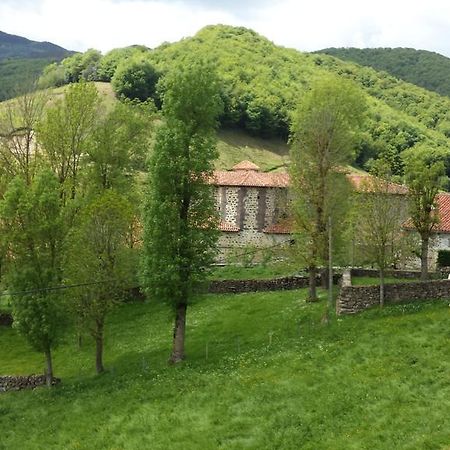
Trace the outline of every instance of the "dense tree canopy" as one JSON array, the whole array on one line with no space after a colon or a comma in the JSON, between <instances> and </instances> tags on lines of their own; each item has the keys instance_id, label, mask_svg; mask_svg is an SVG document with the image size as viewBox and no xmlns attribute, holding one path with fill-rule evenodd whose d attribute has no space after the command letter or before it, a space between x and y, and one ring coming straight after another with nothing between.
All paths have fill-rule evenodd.
<instances>
[{"instance_id":1,"label":"dense tree canopy","mask_svg":"<svg viewBox=\"0 0 450 450\"><path fill-rule=\"evenodd\" d=\"M291 157L292 163L290 171L293 189L293 210L295 221L295 234L299 252L310 274L310 300L316 300L315 282L317 268L325 265L328 257L330 218L333 223L334 242L338 242L338 233L342 231L343 217L347 208L346 178L342 170L352 160L356 133L363 122L365 109L364 96L352 82L334 77L328 77L316 82L300 103L295 118L292 139Z\"/></svg>"},{"instance_id":2,"label":"dense tree canopy","mask_svg":"<svg viewBox=\"0 0 450 450\"><path fill-rule=\"evenodd\" d=\"M448 75L450 71L450 59L437 53L424 50L418 50L411 48L366 48L362 49L354 48L328 48L315 53L325 53L344 60L348 60L365 66L369 66L377 70L383 70L396 77L417 85L426 89L434 91L442 95L450 96L450 80Z\"/></svg>"},{"instance_id":3,"label":"dense tree canopy","mask_svg":"<svg viewBox=\"0 0 450 450\"><path fill-rule=\"evenodd\" d=\"M209 57L213 61L221 81L221 96L225 107L220 119L222 127L239 127L254 135L263 137L280 136L287 140L294 112L298 103L315 79L330 73L355 81L364 91L369 107L369 117L358 147L357 164L363 168L370 168L373 159L382 159L390 164L393 173L401 177L404 169L401 153L419 143L436 146L448 149L450 132L450 99L404 82L386 74L323 54L307 54L277 46L251 30L243 28L219 25L205 27L194 36L172 44L164 44L152 50L140 47L114 50L103 57L97 64L97 80L108 80L113 78L116 70L136 57L148 63L160 73L170 73L174 66L193 56Z\"/></svg>"},{"instance_id":4,"label":"dense tree canopy","mask_svg":"<svg viewBox=\"0 0 450 450\"><path fill-rule=\"evenodd\" d=\"M149 188L146 197L144 224L144 236L143 281L151 296L172 304L175 311L174 339L171 361L178 362L184 359L184 341L187 305L198 288L198 282L204 279L207 271L214 258L215 243L217 237L214 198L211 185L206 182L211 173L217 153L215 147L215 130L221 106L218 83L211 66L201 61L193 60L180 66L165 79L163 111L165 122L157 131L153 154L149 166Z\"/></svg>"}]
</instances>

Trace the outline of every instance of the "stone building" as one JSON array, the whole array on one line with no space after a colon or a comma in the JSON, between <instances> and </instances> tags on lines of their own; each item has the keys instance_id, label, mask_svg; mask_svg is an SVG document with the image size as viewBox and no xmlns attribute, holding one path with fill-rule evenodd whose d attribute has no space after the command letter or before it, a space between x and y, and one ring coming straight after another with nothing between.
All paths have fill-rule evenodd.
<instances>
[{"instance_id":1,"label":"stone building","mask_svg":"<svg viewBox=\"0 0 450 450\"><path fill-rule=\"evenodd\" d=\"M265 248L270 247L290 240L291 229L287 212L289 177L287 173L272 173L262 172L259 167L248 161L243 161L233 167L231 171L215 171L212 182L216 187L216 202L221 221L220 225L221 235L219 239L219 247L221 251L221 260L225 259L232 249Z\"/></svg>"}]
</instances>

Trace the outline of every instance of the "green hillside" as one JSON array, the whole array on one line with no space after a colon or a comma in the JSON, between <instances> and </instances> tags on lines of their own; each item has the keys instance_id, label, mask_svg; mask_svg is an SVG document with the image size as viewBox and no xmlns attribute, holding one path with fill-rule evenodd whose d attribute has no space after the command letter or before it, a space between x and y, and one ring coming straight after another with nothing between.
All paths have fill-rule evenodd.
<instances>
[{"instance_id":1,"label":"green hillside","mask_svg":"<svg viewBox=\"0 0 450 450\"><path fill-rule=\"evenodd\" d=\"M387 307L382 313L377 309L359 315L334 319L328 327L320 324L327 293L321 292L321 302L314 304L305 302L306 290L233 295L209 295L197 300L189 312L187 328L187 361L174 368L166 364L170 349L171 326L169 310L160 304L138 303L123 305L112 315L107 328L105 362L109 371L101 376L94 376L94 348L87 337L81 350L77 348L75 332L69 334L64 345L55 352L55 374L63 378L63 384L58 389L0 393L1 449L98 449L208 450L225 449L285 450L352 449L443 449L450 441L450 401L448 343L449 307L443 302ZM23 374L43 372L41 356L32 352L13 329L0 328L0 373Z\"/></svg>"},{"instance_id":2,"label":"green hillside","mask_svg":"<svg viewBox=\"0 0 450 450\"><path fill-rule=\"evenodd\" d=\"M280 138L286 142L288 138L293 112L313 80L330 74L351 79L364 91L369 106L368 119L356 150L356 165L365 169L372 159L382 157L390 163L395 174L402 175L403 169L401 154L404 150L419 145L449 153L450 119L450 99L398 79L385 73L326 55L309 54L277 46L268 40L249 29L219 25L205 27L193 37L171 44L165 44L153 50L139 48L138 53L130 56L130 52L113 51L83 69L91 78L100 77L98 70L102 67L101 78L107 73L114 79L114 71L130 58L148 61L162 74L169 72L176 62L186 60L193 56L202 56L211 60L217 69L223 84L222 98L226 109L221 119L222 129L240 129L259 138ZM70 57L59 67L54 67L54 71L69 70L81 57L77 57L72 62ZM92 60L86 56L85 61Z\"/></svg>"},{"instance_id":3,"label":"green hillside","mask_svg":"<svg viewBox=\"0 0 450 450\"><path fill-rule=\"evenodd\" d=\"M65 49L49 42L39 42L30 40L20 36L13 35L0 31L0 60L12 58L48 58L61 59L72 53Z\"/></svg>"},{"instance_id":4,"label":"green hillside","mask_svg":"<svg viewBox=\"0 0 450 450\"><path fill-rule=\"evenodd\" d=\"M0 31L0 101L14 97L30 87L41 75L44 68L51 63L59 61L73 53L57 45L47 42L37 42L22 37L9 34Z\"/></svg>"},{"instance_id":5,"label":"green hillside","mask_svg":"<svg viewBox=\"0 0 450 450\"><path fill-rule=\"evenodd\" d=\"M55 60L52 58L43 58L21 59L14 58L14 59L0 60L0 101L15 97L31 86L41 75L44 68Z\"/></svg>"},{"instance_id":6,"label":"green hillside","mask_svg":"<svg viewBox=\"0 0 450 450\"><path fill-rule=\"evenodd\" d=\"M352 61L358 64L371 67L377 70L383 70L398 78L429 90L434 91L442 95L450 96L450 58L444 56L437 53L424 50L417 50L410 48L366 48L362 49L354 48L327 48L313 53L324 53L348 61Z\"/></svg>"}]
</instances>

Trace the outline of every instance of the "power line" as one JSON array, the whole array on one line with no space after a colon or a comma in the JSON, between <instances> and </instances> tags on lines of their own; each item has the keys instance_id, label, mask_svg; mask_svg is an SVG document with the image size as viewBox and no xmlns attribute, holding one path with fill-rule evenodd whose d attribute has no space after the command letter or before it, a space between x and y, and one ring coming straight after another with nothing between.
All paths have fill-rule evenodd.
<instances>
[{"instance_id":1,"label":"power line","mask_svg":"<svg viewBox=\"0 0 450 450\"><path fill-rule=\"evenodd\" d=\"M113 279L108 280L96 281L83 283L64 285L54 286L46 288L33 289L20 291L10 292L0 292L0 297L16 296L21 295L28 295L45 292L50 292L89 286L101 284L111 283L117 281ZM240 258L252 254L289 244L289 240L285 242L281 242L268 247L260 248L245 252L237 255L232 256L236 258ZM141 288L141 287L135 285L127 289Z\"/></svg>"},{"instance_id":2,"label":"power line","mask_svg":"<svg viewBox=\"0 0 450 450\"><path fill-rule=\"evenodd\" d=\"M231 255L235 258L239 258L245 256L263 251L272 249L273 248L279 247L283 245L290 244L291 239L286 241L278 243L268 247L263 247L247 251L240 254L235 255Z\"/></svg>"},{"instance_id":3,"label":"power line","mask_svg":"<svg viewBox=\"0 0 450 450\"><path fill-rule=\"evenodd\" d=\"M94 285L110 283L116 280L105 280L103 281L99 281L84 283L75 284L67 285L62 285L45 288L34 289L21 291L11 292L4 292L0 293L0 297L3 296L26 295L34 294L35 293L55 291L68 289L87 286ZM132 289L140 286L135 286L128 289Z\"/></svg>"}]
</instances>

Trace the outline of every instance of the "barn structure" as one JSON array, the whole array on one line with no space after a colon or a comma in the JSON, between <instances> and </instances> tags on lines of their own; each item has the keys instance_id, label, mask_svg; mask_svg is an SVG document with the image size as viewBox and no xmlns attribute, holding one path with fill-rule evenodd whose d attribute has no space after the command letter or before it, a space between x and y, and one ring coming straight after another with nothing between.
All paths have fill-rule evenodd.
<instances>
[{"instance_id":1,"label":"barn structure","mask_svg":"<svg viewBox=\"0 0 450 450\"><path fill-rule=\"evenodd\" d=\"M226 258L230 251L237 249L260 248L267 248L290 240L291 229L288 214L288 193L289 177L288 173L262 172L258 166L249 161L243 161L233 167L231 171L215 171L212 182L216 187L216 202L220 217L220 228L222 232L218 242L222 259Z\"/></svg>"}]
</instances>

